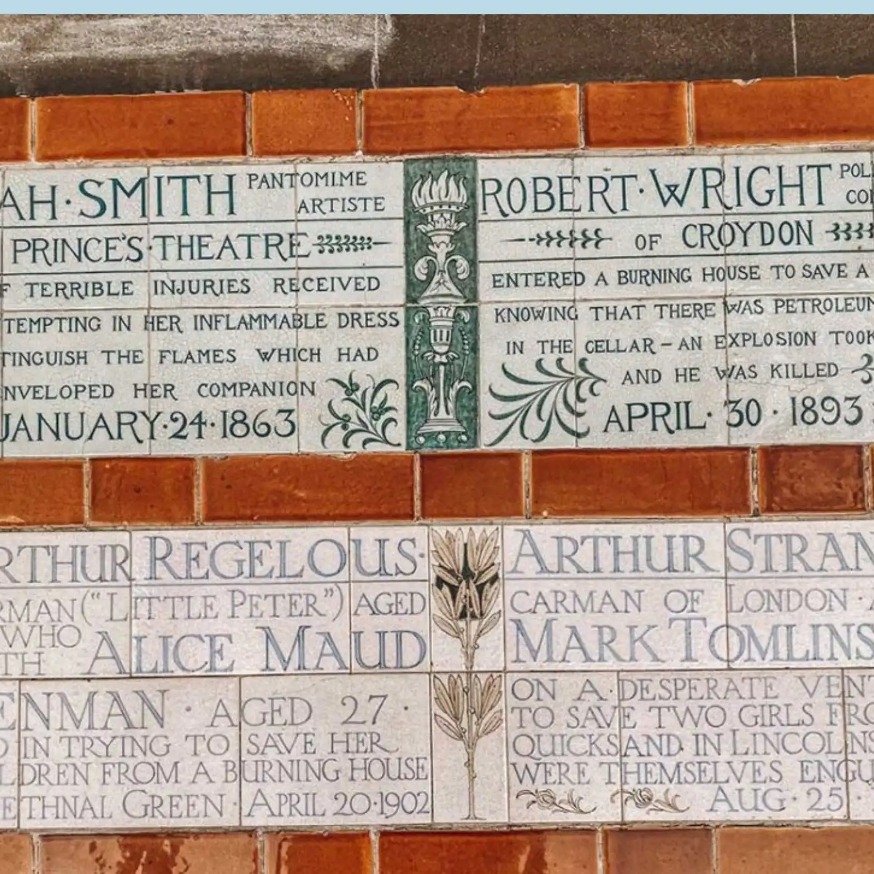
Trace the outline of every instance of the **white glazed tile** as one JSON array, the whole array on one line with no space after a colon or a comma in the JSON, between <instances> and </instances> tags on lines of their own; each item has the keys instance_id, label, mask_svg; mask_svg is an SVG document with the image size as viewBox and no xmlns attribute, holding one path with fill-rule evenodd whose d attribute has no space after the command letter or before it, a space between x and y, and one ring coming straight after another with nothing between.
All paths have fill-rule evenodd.
<instances>
[{"instance_id":1,"label":"white glazed tile","mask_svg":"<svg viewBox=\"0 0 874 874\"><path fill-rule=\"evenodd\" d=\"M303 350L311 350L298 366L301 452L335 452L368 450L381 452L401 450L404 446L406 421L404 307L300 309L308 327L298 331L298 345Z\"/></svg>"},{"instance_id":2,"label":"white glazed tile","mask_svg":"<svg viewBox=\"0 0 874 874\"><path fill-rule=\"evenodd\" d=\"M288 530L230 530L150 532L134 535L134 585L132 597L132 671L144 675L283 673L347 673L350 665L349 592L349 559L346 529L300 528Z\"/></svg>"},{"instance_id":3,"label":"white glazed tile","mask_svg":"<svg viewBox=\"0 0 874 874\"><path fill-rule=\"evenodd\" d=\"M745 668L807 667L836 668L866 667L874 663L874 638L871 633L871 610L874 605L874 550L874 539L864 524L848 520L806 521L790 520L764 523L737 522L726 525L727 576L727 615L728 633L724 651L732 667Z\"/></svg>"},{"instance_id":4,"label":"white glazed tile","mask_svg":"<svg viewBox=\"0 0 874 874\"><path fill-rule=\"evenodd\" d=\"M503 620L502 603L503 578L501 552L501 530L494 526L465 526L451 527L434 526L430 528L431 566L431 641L434 670L504 670L504 653L501 626Z\"/></svg>"},{"instance_id":5,"label":"white glazed tile","mask_svg":"<svg viewBox=\"0 0 874 874\"><path fill-rule=\"evenodd\" d=\"M732 444L863 442L871 429L874 413L867 388L874 374L869 348L874 334L868 326L870 307L869 295L831 294L773 294L761 296L737 296L729 300L724 342L728 364L728 397L737 402L736 427L730 430Z\"/></svg>"},{"instance_id":6,"label":"white glazed tile","mask_svg":"<svg viewBox=\"0 0 874 874\"><path fill-rule=\"evenodd\" d=\"M352 582L350 592L352 672L414 671L420 673L429 671L431 667L427 529L420 526L356 528L350 530L350 549L352 564Z\"/></svg>"},{"instance_id":7,"label":"white glazed tile","mask_svg":"<svg viewBox=\"0 0 874 874\"><path fill-rule=\"evenodd\" d=\"M295 165L297 194L296 215L300 223L326 224L338 220L378 221L403 218L403 176L404 162L400 160L363 162L348 162L300 161Z\"/></svg>"},{"instance_id":8,"label":"white glazed tile","mask_svg":"<svg viewBox=\"0 0 874 874\"><path fill-rule=\"evenodd\" d=\"M724 253L704 246L689 232L699 224L718 227L724 209L720 196L723 159L719 156L649 156L596 155L575 158L574 173L577 178L579 206L578 232L602 243L577 251L576 268L587 278L576 299L671 296L721 297L725 292Z\"/></svg>"},{"instance_id":9,"label":"white glazed tile","mask_svg":"<svg viewBox=\"0 0 874 874\"><path fill-rule=\"evenodd\" d=\"M874 688L874 674L867 670L847 670L843 672L844 706L844 720L846 736L846 773L849 795L849 816L851 820L871 820L874 816L874 765L872 765L871 744L874 737L874 709L871 705L872 692ZM809 765L811 773L818 777L820 770L828 773L828 764L813 760Z\"/></svg>"},{"instance_id":10,"label":"white glazed tile","mask_svg":"<svg viewBox=\"0 0 874 874\"><path fill-rule=\"evenodd\" d=\"M620 719L615 674L532 674L509 676L507 684L507 731L510 819L512 823L545 823L616 822L621 819L620 784Z\"/></svg>"},{"instance_id":11,"label":"white glazed tile","mask_svg":"<svg viewBox=\"0 0 874 874\"><path fill-rule=\"evenodd\" d=\"M223 307L282 306L295 299L292 289L300 243L295 222L295 168L293 164L276 165L155 166L149 171L152 192L150 228L150 306L163 309Z\"/></svg>"},{"instance_id":12,"label":"white glazed tile","mask_svg":"<svg viewBox=\"0 0 874 874\"><path fill-rule=\"evenodd\" d=\"M622 791L625 822L656 822L836 820L846 818L847 796L842 771L844 748L840 673L836 672L763 670L702 673L632 673L620 675L619 685L622 714Z\"/></svg>"},{"instance_id":13,"label":"white glazed tile","mask_svg":"<svg viewBox=\"0 0 874 874\"><path fill-rule=\"evenodd\" d=\"M238 769L239 765L238 681L232 679L199 679L196 696L186 680L127 680L71 681L52 684L25 681L21 684L19 717L21 756L20 827L92 831L113 828L217 827L239 825Z\"/></svg>"},{"instance_id":14,"label":"white glazed tile","mask_svg":"<svg viewBox=\"0 0 874 874\"><path fill-rule=\"evenodd\" d=\"M477 162L477 236L479 271L479 297L482 302L509 303L520 301L572 301L581 277L575 273L576 245L577 192L573 177L574 165L571 157L483 159Z\"/></svg>"},{"instance_id":15,"label":"white glazed tile","mask_svg":"<svg viewBox=\"0 0 874 874\"><path fill-rule=\"evenodd\" d=\"M820 152L792 153L781 152L725 156L725 226L714 236L725 244L729 293L794 293L802 291L870 290L874 285L874 222L871 154L867 152Z\"/></svg>"},{"instance_id":16,"label":"white glazed tile","mask_svg":"<svg viewBox=\"0 0 874 874\"><path fill-rule=\"evenodd\" d=\"M3 357L4 419L2 431L5 457L52 456L148 455L154 424L150 419L146 387L149 381L149 334L144 329L150 316L144 311L105 310L85 312L80 311L21 311L3 318Z\"/></svg>"},{"instance_id":17,"label":"white glazed tile","mask_svg":"<svg viewBox=\"0 0 874 874\"><path fill-rule=\"evenodd\" d=\"M352 677L277 677L247 678L242 681L242 824L248 826L340 826L365 824L384 825L430 823L432 816L428 676L381 675Z\"/></svg>"},{"instance_id":18,"label":"white glazed tile","mask_svg":"<svg viewBox=\"0 0 874 874\"><path fill-rule=\"evenodd\" d=\"M7 678L52 678L118 676L129 672L130 581L132 572L129 534L121 532L78 532L72 533L6 533L0 543L0 676Z\"/></svg>"},{"instance_id":19,"label":"white glazed tile","mask_svg":"<svg viewBox=\"0 0 874 874\"><path fill-rule=\"evenodd\" d=\"M585 405L579 402L577 360L575 353L575 327L580 307L569 300L544 300L537 302L519 302L480 305L480 408L482 443L484 447L517 448L574 447L576 434L585 428Z\"/></svg>"},{"instance_id":20,"label":"white glazed tile","mask_svg":"<svg viewBox=\"0 0 874 874\"><path fill-rule=\"evenodd\" d=\"M110 309L145 307L148 300L148 215L150 195L146 168L92 168L17 170L5 170L2 264L5 284L3 310L37 310Z\"/></svg>"},{"instance_id":21,"label":"white glazed tile","mask_svg":"<svg viewBox=\"0 0 874 874\"><path fill-rule=\"evenodd\" d=\"M724 445L727 441L724 380L726 355L717 342L724 332L725 321L722 299L645 298L580 302L576 341L580 389L586 398L585 429L580 428L577 446L639 447L642 440L648 446Z\"/></svg>"},{"instance_id":22,"label":"white glazed tile","mask_svg":"<svg viewBox=\"0 0 874 874\"><path fill-rule=\"evenodd\" d=\"M313 164L299 163L296 168L298 176L297 229L301 244L297 260L298 274L296 279L299 305L338 306L356 306L403 305L404 296L403 161L385 162Z\"/></svg>"},{"instance_id":23,"label":"white glazed tile","mask_svg":"<svg viewBox=\"0 0 874 874\"><path fill-rule=\"evenodd\" d=\"M298 378L299 360L310 352L298 346L299 327L306 317L293 309L224 310L204 309L177 313L152 313L152 320L177 319L176 323L165 323L169 330L155 331L151 341L151 383L164 389L151 402L151 410L156 422L152 454L297 452L300 427L300 396L303 390Z\"/></svg>"},{"instance_id":24,"label":"white glazed tile","mask_svg":"<svg viewBox=\"0 0 874 874\"><path fill-rule=\"evenodd\" d=\"M722 528L718 523L687 523L683 524L595 525L504 525L504 551L506 663L509 671L551 670L574 671L587 670L713 668L724 667L725 603Z\"/></svg>"},{"instance_id":25,"label":"white glazed tile","mask_svg":"<svg viewBox=\"0 0 874 874\"><path fill-rule=\"evenodd\" d=\"M506 822L508 816L506 758L506 726L504 692L504 676L500 673L472 673L462 671L450 674L431 674L433 723L432 732L434 822L475 824L479 822Z\"/></svg>"},{"instance_id":26,"label":"white glazed tile","mask_svg":"<svg viewBox=\"0 0 874 874\"><path fill-rule=\"evenodd\" d=\"M16 827L18 823L19 749L18 732L18 684L11 682L0 682L0 822L6 828L11 829Z\"/></svg>"}]
</instances>

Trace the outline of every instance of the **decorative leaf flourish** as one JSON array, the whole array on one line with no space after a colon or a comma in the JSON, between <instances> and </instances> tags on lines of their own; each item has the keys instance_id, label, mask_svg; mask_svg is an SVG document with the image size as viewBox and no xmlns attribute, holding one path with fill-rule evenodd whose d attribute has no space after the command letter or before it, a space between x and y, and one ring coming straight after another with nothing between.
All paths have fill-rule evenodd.
<instances>
[{"instance_id":1,"label":"decorative leaf flourish","mask_svg":"<svg viewBox=\"0 0 874 874\"><path fill-rule=\"evenodd\" d=\"M851 370L851 373L861 373L861 382L865 385L871 384L874 379L874 355L868 352L862 354L862 362L858 367Z\"/></svg>"},{"instance_id":2,"label":"decorative leaf flourish","mask_svg":"<svg viewBox=\"0 0 874 874\"><path fill-rule=\"evenodd\" d=\"M575 248L586 249L590 246L597 250L605 242L611 241L612 238L605 236L602 228L596 228L590 231L586 229L566 231L562 230L551 230L541 231L529 236L510 239L506 242L528 242L547 248Z\"/></svg>"},{"instance_id":3,"label":"decorative leaf flourish","mask_svg":"<svg viewBox=\"0 0 874 874\"><path fill-rule=\"evenodd\" d=\"M511 383L521 387L516 393L500 392L490 385L489 395L510 408L488 413L491 419L507 423L503 430L489 445L499 445L515 428L523 439L537 443L544 441L555 426L576 438L588 436L590 429L581 423L588 398L598 396L600 386L607 381L590 371L586 357L578 360L576 373L566 366L563 358L558 358L551 370L540 357L533 366L541 378L520 376L510 371L506 364L501 365L503 374Z\"/></svg>"},{"instance_id":4,"label":"decorative leaf flourish","mask_svg":"<svg viewBox=\"0 0 874 874\"><path fill-rule=\"evenodd\" d=\"M327 404L329 420L319 419L324 428L321 437L322 446L328 449L328 441L333 433L342 434L341 443L344 449L351 449L353 441L360 441L356 448L365 449L372 445L397 446L401 444L390 439L389 430L398 424L396 407L389 402L389 388L399 388L399 383L393 379L383 379L378 382L369 375L370 386L362 386L355 378L354 372L350 372L348 380L329 378L328 382L338 386L343 392L342 398L329 400Z\"/></svg>"},{"instance_id":5,"label":"decorative leaf flourish","mask_svg":"<svg viewBox=\"0 0 874 874\"><path fill-rule=\"evenodd\" d=\"M616 790L611 796L611 802L621 796L624 802L633 804L636 808L644 810L648 813L657 812L672 812L681 813L687 811L689 807L681 807L679 801L679 793L670 794L670 790L666 788L661 798L657 798L651 788L646 787L632 789Z\"/></svg>"},{"instance_id":6,"label":"decorative leaf flourish","mask_svg":"<svg viewBox=\"0 0 874 874\"><path fill-rule=\"evenodd\" d=\"M587 808L583 807L583 800L573 790L569 790L565 798L559 798L552 789L540 789L534 790L524 789L516 792L516 798L530 798L525 807L529 809L535 805L540 809L552 812L586 815L593 813L596 809L597 805Z\"/></svg>"},{"instance_id":7,"label":"decorative leaf flourish","mask_svg":"<svg viewBox=\"0 0 874 874\"><path fill-rule=\"evenodd\" d=\"M846 241L868 239L874 239L874 223L868 223L858 222L854 223L848 222L836 222L825 232L830 235L834 241L842 240Z\"/></svg>"},{"instance_id":8,"label":"decorative leaf flourish","mask_svg":"<svg viewBox=\"0 0 874 874\"><path fill-rule=\"evenodd\" d=\"M503 724L501 675L473 673L481 639L499 624L502 612L499 608L500 582L499 567L498 528L478 532L471 529L433 533L433 562L435 573L432 585L432 615L436 628L459 642L464 668L462 673L448 674L445 680L434 676L434 700L439 713L435 713L435 722L442 732L464 746L468 788L468 819L476 820L475 765L477 745L484 738L499 730Z\"/></svg>"},{"instance_id":9,"label":"decorative leaf flourish","mask_svg":"<svg viewBox=\"0 0 874 874\"><path fill-rule=\"evenodd\" d=\"M375 246L386 245L386 241L374 241L372 236L366 235L324 233L317 235L315 245L316 250L318 254L333 254L369 251Z\"/></svg>"}]
</instances>

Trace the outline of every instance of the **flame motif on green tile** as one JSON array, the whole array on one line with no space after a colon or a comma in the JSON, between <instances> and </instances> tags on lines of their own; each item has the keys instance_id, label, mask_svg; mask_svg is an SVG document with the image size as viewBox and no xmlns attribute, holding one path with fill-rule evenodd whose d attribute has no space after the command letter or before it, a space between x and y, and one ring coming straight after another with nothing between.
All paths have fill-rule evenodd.
<instances>
[{"instance_id":1,"label":"flame motif on green tile","mask_svg":"<svg viewBox=\"0 0 874 874\"><path fill-rule=\"evenodd\" d=\"M478 322L475 304L477 298L476 217L476 167L473 159L443 158L406 161L405 165L405 250L408 414L407 441L409 449L476 447L478 438Z\"/></svg>"}]
</instances>

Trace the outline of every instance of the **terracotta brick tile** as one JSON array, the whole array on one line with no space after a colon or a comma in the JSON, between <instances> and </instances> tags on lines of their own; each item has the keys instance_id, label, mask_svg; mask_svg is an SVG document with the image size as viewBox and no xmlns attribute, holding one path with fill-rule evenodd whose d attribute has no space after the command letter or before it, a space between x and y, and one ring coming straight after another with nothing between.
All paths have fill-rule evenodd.
<instances>
[{"instance_id":1,"label":"terracotta brick tile","mask_svg":"<svg viewBox=\"0 0 874 874\"><path fill-rule=\"evenodd\" d=\"M380 874L490 874L596 874L598 868L595 831L539 831L484 833L382 833L379 843Z\"/></svg>"},{"instance_id":2,"label":"terracotta brick tile","mask_svg":"<svg viewBox=\"0 0 874 874\"><path fill-rule=\"evenodd\" d=\"M507 452L479 453L427 453L421 456L422 515L426 518L493 518L521 516L523 511L522 453Z\"/></svg>"},{"instance_id":3,"label":"terracotta brick tile","mask_svg":"<svg viewBox=\"0 0 874 874\"><path fill-rule=\"evenodd\" d=\"M332 834L297 833L293 834L268 834L266 838L267 874L372 874L372 859L370 837L368 833L338 833Z\"/></svg>"},{"instance_id":4,"label":"terracotta brick tile","mask_svg":"<svg viewBox=\"0 0 874 874\"><path fill-rule=\"evenodd\" d=\"M258 874L257 840L253 833L223 833L155 835L137 834L118 836L51 836L42 838L43 874L159 874Z\"/></svg>"},{"instance_id":5,"label":"terracotta brick tile","mask_svg":"<svg viewBox=\"0 0 874 874\"><path fill-rule=\"evenodd\" d=\"M863 511L865 507L863 462L863 450L862 446L829 445L825 446L785 446L761 447L758 452L759 464L759 494L760 508L763 513L850 511Z\"/></svg>"},{"instance_id":6,"label":"terracotta brick tile","mask_svg":"<svg viewBox=\"0 0 874 874\"><path fill-rule=\"evenodd\" d=\"M117 458L91 461L91 520L96 523L120 523L179 524L195 521L194 498L195 460L188 458Z\"/></svg>"},{"instance_id":7,"label":"terracotta brick tile","mask_svg":"<svg viewBox=\"0 0 874 874\"><path fill-rule=\"evenodd\" d=\"M368 90L364 92L364 152L380 154L435 152L546 149L574 149L580 144L579 94L577 85L543 85L522 87L495 87L471 94L449 87Z\"/></svg>"},{"instance_id":8,"label":"terracotta brick tile","mask_svg":"<svg viewBox=\"0 0 874 874\"><path fill-rule=\"evenodd\" d=\"M585 145L592 147L662 147L687 145L690 140L687 99L688 85L682 82L640 82L636 83L595 83L587 85L584 90L584 105Z\"/></svg>"},{"instance_id":9,"label":"terracotta brick tile","mask_svg":"<svg viewBox=\"0 0 874 874\"><path fill-rule=\"evenodd\" d=\"M29 874L32 870L32 849L30 836L25 834L11 833L0 833L0 874Z\"/></svg>"},{"instance_id":10,"label":"terracotta brick tile","mask_svg":"<svg viewBox=\"0 0 874 874\"><path fill-rule=\"evenodd\" d=\"M711 874L711 856L712 832L708 829L655 829L651 830L606 830L605 835L605 874Z\"/></svg>"},{"instance_id":11,"label":"terracotta brick tile","mask_svg":"<svg viewBox=\"0 0 874 874\"><path fill-rule=\"evenodd\" d=\"M413 519L413 457L409 454L368 454L348 457L310 455L243 457L204 460L203 471L204 521L295 521L374 520Z\"/></svg>"},{"instance_id":12,"label":"terracotta brick tile","mask_svg":"<svg viewBox=\"0 0 874 874\"><path fill-rule=\"evenodd\" d=\"M31 525L63 525L82 524L84 520L84 463L77 460L0 460L0 526Z\"/></svg>"},{"instance_id":13,"label":"terracotta brick tile","mask_svg":"<svg viewBox=\"0 0 874 874\"><path fill-rule=\"evenodd\" d=\"M36 156L38 160L89 158L205 157L243 155L246 150L245 121L245 96L240 92L207 92L199 93L123 96L44 97L36 100Z\"/></svg>"},{"instance_id":14,"label":"terracotta brick tile","mask_svg":"<svg viewBox=\"0 0 874 874\"><path fill-rule=\"evenodd\" d=\"M847 79L824 77L765 79L749 83L730 81L706 81L693 83L694 131L696 144L717 145L851 141L866 141L874 135L874 76L859 76Z\"/></svg>"},{"instance_id":15,"label":"terracotta brick tile","mask_svg":"<svg viewBox=\"0 0 874 874\"><path fill-rule=\"evenodd\" d=\"M825 874L832 871L841 874L871 874L874 855L874 828L866 825L843 828L826 828L812 829L800 827L788 828L726 828L717 830L717 850L720 874Z\"/></svg>"},{"instance_id":16,"label":"terracotta brick tile","mask_svg":"<svg viewBox=\"0 0 874 874\"><path fill-rule=\"evenodd\" d=\"M533 516L675 516L745 514L751 511L749 481L749 452L745 449L719 449L651 450L577 450L532 453L531 491Z\"/></svg>"},{"instance_id":17,"label":"terracotta brick tile","mask_svg":"<svg viewBox=\"0 0 874 874\"><path fill-rule=\"evenodd\" d=\"M253 145L255 155L325 155L354 153L357 148L357 93L353 90L324 90L277 91L255 92L252 102Z\"/></svg>"},{"instance_id":18,"label":"terracotta brick tile","mask_svg":"<svg viewBox=\"0 0 874 874\"><path fill-rule=\"evenodd\" d=\"M0 100L0 161L21 161L30 159L30 116L31 110L30 101L22 98L5 98Z\"/></svg>"}]
</instances>

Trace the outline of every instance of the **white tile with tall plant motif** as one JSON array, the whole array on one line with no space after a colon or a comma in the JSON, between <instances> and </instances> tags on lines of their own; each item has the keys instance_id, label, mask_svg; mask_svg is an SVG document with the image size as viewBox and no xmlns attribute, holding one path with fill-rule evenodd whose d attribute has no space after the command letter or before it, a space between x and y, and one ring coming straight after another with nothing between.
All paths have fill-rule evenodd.
<instances>
[{"instance_id":1,"label":"white tile with tall plant motif","mask_svg":"<svg viewBox=\"0 0 874 874\"><path fill-rule=\"evenodd\" d=\"M508 814L506 758L506 732L504 690L504 675L499 672L462 671L448 674L431 674L433 723L432 734L432 756L435 823L460 823L475 825L480 822L506 822Z\"/></svg>"},{"instance_id":2,"label":"white tile with tall plant motif","mask_svg":"<svg viewBox=\"0 0 874 874\"><path fill-rule=\"evenodd\" d=\"M467 672L479 670L504 670L504 654L501 630L503 622L503 583L501 549L501 530L496 526L464 526L445 528L434 526L430 530L431 564L431 639L433 668L438 671L450 670Z\"/></svg>"}]
</instances>

